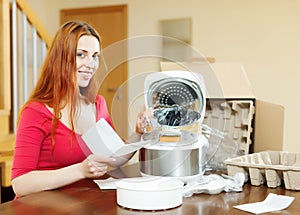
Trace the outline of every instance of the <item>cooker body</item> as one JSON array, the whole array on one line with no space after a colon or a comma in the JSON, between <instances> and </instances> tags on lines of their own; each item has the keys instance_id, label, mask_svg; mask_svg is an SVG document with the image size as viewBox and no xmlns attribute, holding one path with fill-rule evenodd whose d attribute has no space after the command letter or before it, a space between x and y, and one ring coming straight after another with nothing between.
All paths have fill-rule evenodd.
<instances>
[{"instance_id":1,"label":"cooker body","mask_svg":"<svg viewBox=\"0 0 300 215\"><path fill-rule=\"evenodd\" d=\"M176 149L176 147L169 149L160 149L144 148L140 149L139 159L140 163L140 172L147 175L162 176L182 177L193 176L203 174L205 169L205 164L206 148L204 145L201 147L191 148L189 147Z\"/></svg>"}]
</instances>

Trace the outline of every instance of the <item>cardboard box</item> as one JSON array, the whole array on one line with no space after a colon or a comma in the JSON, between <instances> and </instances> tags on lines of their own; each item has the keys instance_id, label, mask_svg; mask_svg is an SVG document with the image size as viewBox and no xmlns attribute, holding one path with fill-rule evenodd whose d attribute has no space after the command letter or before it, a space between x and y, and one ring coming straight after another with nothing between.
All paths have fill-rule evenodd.
<instances>
[{"instance_id":1,"label":"cardboard box","mask_svg":"<svg viewBox=\"0 0 300 215\"><path fill-rule=\"evenodd\" d=\"M218 103L224 105L234 103L243 106L243 103L248 104L248 115L240 118L242 121L248 120L248 122L244 123L247 128L243 127L241 131L241 137L245 138L244 145L240 143L240 147L244 152L245 154L269 150L279 151L282 150L283 142L284 110L282 106L259 100L254 94L246 73L242 65L238 63L213 63L211 64L207 62L183 62L179 63L169 62L161 62L161 71L172 70L186 70L201 73L205 81L207 97L207 103L212 105ZM206 112L212 112L208 108ZM233 137L234 132L230 133ZM242 109L240 113L244 113ZM231 108L235 109L232 105Z\"/></svg>"}]
</instances>

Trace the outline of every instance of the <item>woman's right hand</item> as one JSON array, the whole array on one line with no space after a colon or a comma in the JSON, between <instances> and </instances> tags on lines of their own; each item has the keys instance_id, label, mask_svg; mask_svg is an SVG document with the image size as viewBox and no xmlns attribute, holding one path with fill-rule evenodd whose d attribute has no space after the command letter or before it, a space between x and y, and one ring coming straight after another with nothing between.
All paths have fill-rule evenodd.
<instances>
[{"instance_id":1,"label":"woman's right hand","mask_svg":"<svg viewBox=\"0 0 300 215\"><path fill-rule=\"evenodd\" d=\"M106 173L108 168L108 163L113 162L116 160L113 158L100 156L98 155L90 154L82 163L82 168L83 174L85 178L98 178Z\"/></svg>"}]
</instances>

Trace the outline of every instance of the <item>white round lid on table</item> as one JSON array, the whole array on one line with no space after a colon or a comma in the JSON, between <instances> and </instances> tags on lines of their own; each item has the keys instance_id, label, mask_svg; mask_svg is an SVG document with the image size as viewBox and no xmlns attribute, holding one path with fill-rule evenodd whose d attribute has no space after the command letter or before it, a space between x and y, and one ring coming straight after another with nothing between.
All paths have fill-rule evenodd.
<instances>
[{"instance_id":1,"label":"white round lid on table","mask_svg":"<svg viewBox=\"0 0 300 215\"><path fill-rule=\"evenodd\" d=\"M122 179L116 183L117 191L117 204L123 207L132 209L143 210L162 210L167 209L174 208L182 204L182 198L183 182L179 180L174 178L164 177L155 177L143 177Z\"/></svg>"}]
</instances>

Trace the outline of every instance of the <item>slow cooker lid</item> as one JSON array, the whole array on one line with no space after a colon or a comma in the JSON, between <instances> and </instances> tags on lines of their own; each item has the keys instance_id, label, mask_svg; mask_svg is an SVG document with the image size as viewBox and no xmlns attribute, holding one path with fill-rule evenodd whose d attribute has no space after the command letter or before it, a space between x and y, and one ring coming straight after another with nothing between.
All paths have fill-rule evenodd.
<instances>
[{"instance_id":1,"label":"slow cooker lid","mask_svg":"<svg viewBox=\"0 0 300 215\"><path fill-rule=\"evenodd\" d=\"M149 89L146 90L146 106L154 108L154 117L156 117L159 124L169 126L180 126L187 125L199 120L202 121L204 116L205 106L205 97L203 83L200 76L186 71L169 71L165 72L160 72L150 75L145 84Z\"/></svg>"},{"instance_id":2,"label":"slow cooker lid","mask_svg":"<svg viewBox=\"0 0 300 215\"><path fill-rule=\"evenodd\" d=\"M192 105L198 98L198 96L196 92L196 88L195 86L191 86L192 83L186 83L187 81L183 79L175 78L171 78L169 79L165 79L158 82L151 86L152 90L152 96L148 96L153 101L152 105L157 108L160 107L168 107L176 105L179 106L183 106Z\"/></svg>"}]
</instances>

